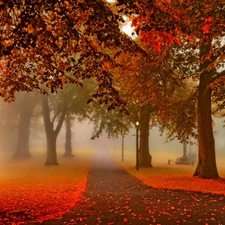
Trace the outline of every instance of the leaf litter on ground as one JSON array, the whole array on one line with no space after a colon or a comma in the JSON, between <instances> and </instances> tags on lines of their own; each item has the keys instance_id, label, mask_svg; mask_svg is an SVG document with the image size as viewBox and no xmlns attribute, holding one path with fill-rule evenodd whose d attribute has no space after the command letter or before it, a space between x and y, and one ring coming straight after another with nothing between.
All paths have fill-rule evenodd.
<instances>
[{"instance_id":1,"label":"leaf litter on ground","mask_svg":"<svg viewBox=\"0 0 225 225\"><path fill-rule=\"evenodd\" d=\"M90 155L87 154L82 156L78 156L71 158L59 158L60 166L44 166L42 161L35 161L35 159L31 159L23 161L12 161L8 164L1 163L0 184L0 224L26 224L30 222L41 222L52 219L59 219L66 213L70 212L73 207L79 202L86 187L87 180L90 164Z\"/></svg>"},{"instance_id":2,"label":"leaf litter on ground","mask_svg":"<svg viewBox=\"0 0 225 225\"><path fill-rule=\"evenodd\" d=\"M193 176L196 166L197 165L180 165L172 164L168 165L165 159L165 163L159 162L154 163L154 157L153 160L153 168L140 168L137 172L135 165L135 155L131 153L127 153L124 163L120 159L120 151L117 152L113 151L112 154L115 160L119 166L125 170L130 174L140 180L147 185L154 188L158 188L176 190L194 191L198 192L207 193L220 194L225 195L225 167L221 166L217 167L221 178L217 179L204 179L197 177Z\"/></svg>"}]
</instances>

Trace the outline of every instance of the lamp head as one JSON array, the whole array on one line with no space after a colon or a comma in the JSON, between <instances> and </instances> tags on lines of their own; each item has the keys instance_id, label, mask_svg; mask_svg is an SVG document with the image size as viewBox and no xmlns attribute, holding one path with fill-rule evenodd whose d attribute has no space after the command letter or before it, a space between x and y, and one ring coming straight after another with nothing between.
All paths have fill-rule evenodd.
<instances>
[{"instance_id":1,"label":"lamp head","mask_svg":"<svg viewBox=\"0 0 225 225\"><path fill-rule=\"evenodd\" d=\"M139 121L136 121L135 124L136 127L139 127L139 123L140 125Z\"/></svg>"}]
</instances>

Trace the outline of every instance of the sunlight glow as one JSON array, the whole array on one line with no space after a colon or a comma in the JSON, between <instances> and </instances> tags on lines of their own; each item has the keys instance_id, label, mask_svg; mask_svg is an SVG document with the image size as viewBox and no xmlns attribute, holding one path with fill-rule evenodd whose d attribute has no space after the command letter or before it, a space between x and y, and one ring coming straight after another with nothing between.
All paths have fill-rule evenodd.
<instances>
[{"instance_id":1,"label":"sunlight glow","mask_svg":"<svg viewBox=\"0 0 225 225\"><path fill-rule=\"evenodd\" d=\"M121 25L121 30L126 34L133 39L137 37L137 36L134 31L134 28L131 26L132 22L133 21L129 20L127 16L123 16L124 21L125 21L123 25ZM105 0L109 3L112 3L113 4L117 2L117 0Z\"/></svg>"},{"instance_id":2,"label":"sunlight glow","mask_svg":"<svg viewBox=\"0 0 225 225\"><path fill-rule=\"evenodd\" d=\"M131 26L131 21L126 22L126 25L122 26L122 29L121 30L129 36L131 37L133 32L134 32L134 28L132 27Z\"/></svg>"},{"instance_id":3,"label":"sunlight glow","mask_svg":"<svg viewBox=\"0 0 225 225\"><path fill-rule=\"evenodd\" d=\"M114 3L118 0L108 0L106 1L110 3Z\"/></svg>"},{"instance_id":4,"label":"sunlight glow","mask_svg":"<svg viewBox=\"0 0 225 225\"><path fill-rule=\"evenodd\" d=\"M130 26L132 25L132 21L130 20L125 16L123 18L125 21L124 25L121 27L121 30L125 33L130 37L133 39L137 37L137 35L135 33L134 27Z\"/></svg>"}]
</instances>

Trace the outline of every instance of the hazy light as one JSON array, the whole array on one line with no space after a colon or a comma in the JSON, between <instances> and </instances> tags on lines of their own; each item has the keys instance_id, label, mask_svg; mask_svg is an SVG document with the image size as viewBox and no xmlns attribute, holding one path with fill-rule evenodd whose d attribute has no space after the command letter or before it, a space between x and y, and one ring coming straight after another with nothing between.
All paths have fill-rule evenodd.
<instances>
[{"instance_id":1,"label":"hazy light","mask_svg":"<svg viewBox=\"0 0 225 225\"><path fill-rule=\"evenodd\" d=\"M133 38L137 37L137 36L134 31L134 27L130 26L132 25L132 21L130 20L125 16L123 18L125 21L125 25L122 26L121 30L129 36L129 37Z\"/></svg>"},{"instance_id":2,"label":"hazy light","mask_svg":"<svg viewBox=\"0 0 225 225\"><path fill-rule=\"evenodd\" d=\"M110 3L114 3L118 0L108 0L106 1Z\"/></svg>"},{"instance_id":3,"label":"hazy light","mask_svg":"<svg viewBox=\"0 0 225 225\"><path fill-rule=\"evenodd\" d=\"M134 31L134 27L131 26L132 22L132 21L129 20L127 16L123 16L123 18L125 22L124 24L126 25L122 25L122 26L121 30L130 37L132 38L132 39L137 37L137 36ZM117 0L105 0L109 3L112 3L113 4L117 2Z\"/></svg>"},{"instance_id":4,"label":"hazy light","mask_svg":"<svg viewBox=\"0 0 225 225\"><path fill-rule=\"evenodd\" d=\"M125 23L127 24L122 27L122 31L126 33L127 35L132 36L133 28L132 26L131 28L131 21Z\"/></svg>"}]
</instances>

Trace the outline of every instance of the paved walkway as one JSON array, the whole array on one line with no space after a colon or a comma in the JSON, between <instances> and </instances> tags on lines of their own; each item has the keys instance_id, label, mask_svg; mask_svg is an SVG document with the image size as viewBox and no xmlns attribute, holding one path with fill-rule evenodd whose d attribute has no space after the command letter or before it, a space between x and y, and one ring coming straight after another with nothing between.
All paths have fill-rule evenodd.
<instances>
[{"instance_id":1,"label":"paved walkway","mask_svg":"<svg viewBox=\"0 0 225 225\"><path fill-rule=\"evenodd\" d=\"M154 189L145 185L122 170L114 163L109 154L102 151L96 153L88 179L88 185L82 201L74 208L73 212L64 216L62 220L58 221L47 221L41 224L58 225L69 225L80 224L95 225L99 224L106 225L121 224L144 225L156 224L167 225L185 224L202 225L225 225L225 200L224 196L205 194L200 193Z\"/></svg>"}]
</instances>

